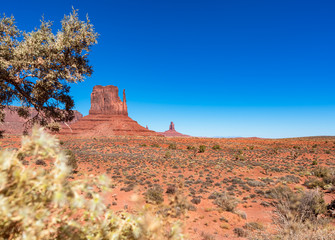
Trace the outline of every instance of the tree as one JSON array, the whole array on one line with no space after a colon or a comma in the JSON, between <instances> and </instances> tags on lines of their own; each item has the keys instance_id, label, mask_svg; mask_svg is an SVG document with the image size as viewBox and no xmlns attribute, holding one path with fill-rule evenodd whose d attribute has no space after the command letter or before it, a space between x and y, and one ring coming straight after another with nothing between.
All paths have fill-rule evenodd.
<instances>
[{"instance_id":1,"label":"tree","mask_svg":"<svg viewBox=\"0 0 335 240\"><path fill-rule=\"evenodd\" d=\"M98 35L87 16L86 22L79 20L77 11L73 9L72 13L64 16L64 18L61 22L62 28L54 35L52 31L52 22L46 21L42 18L40 27L30 32L20 31L15 24L14 16L10 17L3 16L0 20L0 115L0 121L4 121L4 108L9 106L15 103L21 106L17 108L12 108L12 110L17 112L19 116L28 119L25 125L26 129L33 124L38 123L43 126L53 123L71 121L74 117L74 102L69 93L70 88L69 83L75 83L80 82L93 73L92 68L88 62L88 55L93 45L97 43L97 39ZM34 116L30 116L29 111L29 107L34 107L38 113Z\"/></svg>"}]
</instances>

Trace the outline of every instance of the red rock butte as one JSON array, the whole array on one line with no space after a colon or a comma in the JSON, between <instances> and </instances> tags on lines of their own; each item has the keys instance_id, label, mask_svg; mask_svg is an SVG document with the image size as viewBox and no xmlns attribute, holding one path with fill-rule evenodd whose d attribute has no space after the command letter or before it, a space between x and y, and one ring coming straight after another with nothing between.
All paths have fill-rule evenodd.
<instances>
[{"instance_id":1,"label":"red rock butte","mask_svg":"<svg viewBox=\"0 0 335 240\"><path fill-rule=\"evenodd\" d=\"M170 129L164 132L161 132L161 134L167 137L190 137L189 135L185 135L176 131L175 128L175 126L173 122L171 122L169 128Z\"/></svg>"},{"instance_id":2,"label":"red rock butte","mask_svg":"<svg viewBox=\"0 0 335 240\"><path fill-rule=\"evenodd\" d=\"M104 86L96 85L93 89L91 96L91 107L88 115L80 119L75 123L70 126L71 127L62 129L61 134L69 134L85 136L109 136L122 135L149 136L162 136L162 135L139 125L136 121L132 120L128 115L125 90L123 92L123 103L120 99L118 93L119 92L118 87L110 85Z\"/></svg>"},{"instance_id":3,"label":"red rock butte","mask_svg":"<svg viewBox=\"0 0 335 240\"><path fill-rule=\"evenodd\" d=\"M14 135L20 135L23 133L24 129L24 125L27 121L28 120L21 117L20 117L16 111L18 107L16 106L10 106L4 108L4 112L5 116L4 122L1 124L0 122L0 131L4 130L5 134ZM68 124L72 124L77 121L81 118L83 117L82 114L77 111L74 111L74 119L70 122L68 122ZM32 117L36 116L37 112L34 108L29 108L29 113L31 118ZM66 124L61 124L62 127L66 126L64 125Z\"/></svg>"}]
</instances>

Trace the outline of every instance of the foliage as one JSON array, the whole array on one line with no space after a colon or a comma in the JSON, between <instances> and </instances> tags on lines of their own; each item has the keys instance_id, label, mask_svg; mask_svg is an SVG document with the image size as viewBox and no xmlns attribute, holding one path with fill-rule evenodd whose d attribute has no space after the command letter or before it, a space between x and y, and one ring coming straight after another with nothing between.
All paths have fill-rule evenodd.
<instances>
[{"instance_id":1,"label":"foliage","mask_svg":"<svg viewBox=\"0 0 335 240\"><path fill-rule=\"evenodd\" d=\"M211 148L214 150L220 150L221 149L220 145L215 145Z\"/></svg>"},{"instance_id":2,"label":"foliage","mask_svg":"<svg viewBox=\"0 0 335 240\"><path fill-rule=\"evenodd\" d=\"M175 150L177 149L177 147L175 143L170 143L168 147L168 149Z\"/></svg>"},{"instance_id":3,"label":"foliage","mask_svg":"<svg viewBox=\"0 0 335 240\"><path fill-rule=\"evenodd\" d=\"M96 177L92 176L88 179L68 181L72 169L68 166L67 154L61 150L59 142L56 138L46 133L41 129L34 128L31 137L23 137L21 148L16 151L5 150L0 153L0 239L182 239L177 224L168 229L162 220L146 211L137 215L122 213L118 215L107 209L102 198L98 193L99 190L109 191L110 181L104 176ZM47 171L42 168L25 167L22 163L22 156L28 157L34 160L54 161L53 168Z\"/></svg>"},{"instance_id":4,"label":"foliage","mask_svg":"<svg viewBox=\"0 0 335 240\"><path fill-rule=\"evenodd\" d=\"M187 146L187 150L194 150L196 148L193 146Z\"/></svg>"},{"instance_id":5,"label":"foliage","mask_svg":"<svg viewBox=\"0 0 335 240\"><path fill-rule=\"evenodd\" d=\"M214 204L215 204L223 210L223 211L234 212L236 207L237 206L239 201L235 197L230 195L225 192L221 193L217 193L217 196L215 200L214 199Z\"/></svg>"},{"instance_id":6,"label":"foliage","mask_svg":"<svg viewBox=\"0 0 335 240\"><path fill-rule=\"evenodd\" d=\"M71 121L74 117L74 113L72 110L74 106L74 102L69 93L70 88L68 83L74 83L83 81L87 76L91 76L92 72L92 68L88 63L88 54L92 46L97 43L97 36L98 36L88 18L86 22L80 21L76 9L61 21L62 27L55 35L52 31L52 22L42 19L40 27L30 32L26 32L19 30L15 24L14 16L10 17L3 16L0 20L0 107L0 121L4 119L4 108L14 103L19 103L21 107L9 108L13 111L16 111L19 116L29 120L26 125L26 128L36 122L46 127L50 122L63 122ZM34 116L30 116L28 107L34 107L38 113ZM57 130L53 124L50 128Z\"/></svg>"},{"instance_id":7,"label":"foliage","mask_svg":"<svg viewBox=\"0 0 335 240\"><path fill-rule=\"evenodd\" d=\"M206 148L206 146L204 145L200 145L199 147L199 151L197 152L201 153L205 152Z\"/></svg>"},{"instance_id":8,"label":"foliage","mask_svg":"<svg viewBox=\"0 0 335 240\"><path fill-rule=\"evenodd\" d=\"M335 230L330 228L329 227L329 220L322 215L326 213L326 206L323 198L323 194L318 189L309 191L299 192L294 192L287 187L277 187L274 192L274 195L277 199L274 205L275 209L273 219L274 223L277 227L277 233L270 235L265 233L252 236L248 239L258 239L277 240L281 239L290 240L302 240L306 239L317 240L330 240L335 238ZM319 216L323 216L323 218L319 218Z\"/></svg>"},{"instance_id":9,"label":"foliage","mask_svg":"<svg viewBox=\"0 0 335 240\"><path fill-rule=\"evenodd\" d=\"M319 189L308 191L295 193L287 187L283 187L281 188L277 188L277 200L274 205L275 209L274 214L275 212L274 222L284 230L293 231L294 225L299 224L311 223L317 220L318 216L322 214L326 213L326 206L325 202L323 198L323 193Z\"/></svg>"},{"instance_id":10,"label":"foliage","mask_svg":"<svg viewBox=\"0 0 335 240\"><path fill-rule=\"evenodd\" d=\"M159 204L163 202L164 201L163 194L163 189L158 185L153 186L155 187L150 188L146 191L145 196L146 202L155 204Z\"/></svg>"},{"instance_id":11,"label":"foliage","mask_svg":"<svg viewBox=\"0 0 335 240\"><path fill-rule=\"evenodd\" d=\"M68 161L67 164L74 170L78 168L76 167L78 167L76 158L74 154L71 150L67 149L65 151Z\"/></svg>"}]
</instances>

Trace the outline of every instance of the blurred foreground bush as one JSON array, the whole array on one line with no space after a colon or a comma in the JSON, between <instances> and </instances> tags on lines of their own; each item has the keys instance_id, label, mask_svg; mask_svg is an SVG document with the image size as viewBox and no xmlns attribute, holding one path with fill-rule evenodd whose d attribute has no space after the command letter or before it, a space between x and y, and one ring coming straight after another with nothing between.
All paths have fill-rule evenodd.
<instances>
[{"instance_id":1,"label":"blurred foreground bush","mask_svg":"<svg viewBox=\"0 0 335 240\"><path fill-rule=\"evenodd\" d=\"M22 137L22 147L16 151L5 150L0 153L0 239L104 239L183 239L178 223L171 225L154 215L146 211L133 215L126 213L116 214L107 209L98 191L100 189L106 191L110 190L109 185L109 180L103 176L98 177L92 176L88 179L68 181L72 170L68 162L69 155L61 150L59 142L55 137L48 134L41 129L34 128L31 137ZM38 160L53 161L53 167L47 170L38 166L35 168L31 166L26 167L21 163L25 158L34 163Z\"/></svg>"}]
</instances>

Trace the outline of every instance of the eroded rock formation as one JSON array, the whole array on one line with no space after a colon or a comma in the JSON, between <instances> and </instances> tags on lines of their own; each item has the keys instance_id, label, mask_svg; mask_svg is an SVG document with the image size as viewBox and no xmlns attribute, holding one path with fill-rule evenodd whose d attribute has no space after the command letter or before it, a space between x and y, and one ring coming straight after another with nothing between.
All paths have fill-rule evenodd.
<instances>
[{"instance_id":1,"label":"eroded rock formation","mask_svg":"<svg viewBox=\"0 0 335 240\"><path fill-rule=\"evenodd\" d=\"M112 85L106 86L101 86L99 85L94 87L91 96L91 107L88 115L82 118L77 122L68 128L64 128L61 132L63 134L71 134L85 136L102 136L125 135L152 136L161 136L163 135L147 129L141 126L135 121L128 117L128 112L127 108L125 90L123 90L123 102L119 97L117 87Z\"/></svg>"},{"instance_id":2,"label":"eroded rock formation","mask_svg":"<svg viewBox=\"0 0 335 240\"><path fill-rule=\"evenodd\" d=\"M173 122L171 122L169 128L170 129L164 132L161 132L159 133L167 137L190 137L189 135L185 135L176 131L175 128L175 126Z\"/></svg>"},{"instance_id":3,"label":"eroded rock formation","mask_svg":"<svg viewBox=\"0 0 335 240\"><path fill-rule=\"evenodd\" d=\"M172 122L171 121L169 128L169 130L175 131L174 123Z\"/></svg>"},{"instance_id":4,"label":"eroded rock formation","mask_svg":"<svg viewBox=\"0 0 335 240\"><path fill-rule=\"evenodd\" d=\"M25 119L19 116L16 111L11 111L7 106L4 110L5 116L4 123L0 124L0 131L3 130L5 131L5 134L12 134L19 135L23 133L24 129L24 125L27 121L27 119ZM74 110L74 119L70 122L68 123L69 125L74 123L84 116L79 112ZM30 116L33 117L37 114L37 112L34 108L30 108L29 111ZM11 109L14 110L18 107L14 106L10 106ZM61 124L61 127L65 127L65 124Z\"/></svg>"},{"instance_id":5,"label":"eroded rock formation","mask_svg":"<svg viewBox=\"0 0 335 240\"><path fill-rule=\"evenodd\" d=\"M120 99L118 93L119 92L118 87L110 85L108 86L104 86L96 85L98 86L94 86L93 91L91 94L91 107L88 114L93 115L101 114L104 115L121 115L128 116L128 114L126 100L125 90L123 90L123 103Z\"/></svg>"}]
</instances>

